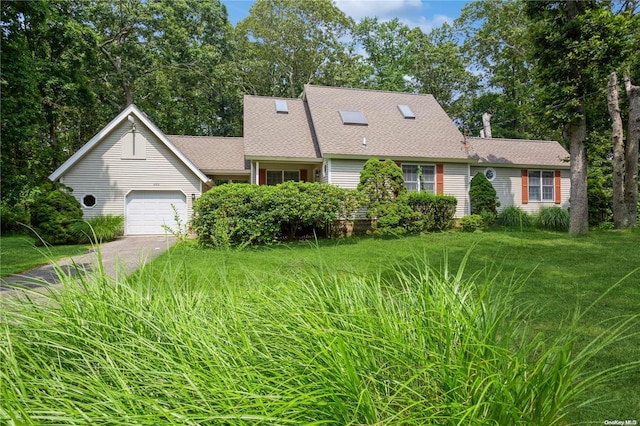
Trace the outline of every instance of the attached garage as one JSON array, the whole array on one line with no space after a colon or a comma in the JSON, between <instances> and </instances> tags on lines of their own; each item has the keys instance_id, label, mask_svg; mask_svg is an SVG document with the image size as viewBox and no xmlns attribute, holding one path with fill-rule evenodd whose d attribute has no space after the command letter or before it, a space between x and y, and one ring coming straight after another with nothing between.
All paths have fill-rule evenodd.
<instances>
[{"instance_id":1,"label":"attached garage","mask_svg":"<svg viewBox=\"0 0 640 426\"><path fill-rule=\"evenodd\" d=\"M175 230L177 224L175 218L174 205L182 224L186 223L187 219L187 200L185 194L179 191L133 191L126 195L125 210L125 233L128 235L145 235L164 234L167 232L163 226L166 225Z\"/></svg>"}]
</instances>

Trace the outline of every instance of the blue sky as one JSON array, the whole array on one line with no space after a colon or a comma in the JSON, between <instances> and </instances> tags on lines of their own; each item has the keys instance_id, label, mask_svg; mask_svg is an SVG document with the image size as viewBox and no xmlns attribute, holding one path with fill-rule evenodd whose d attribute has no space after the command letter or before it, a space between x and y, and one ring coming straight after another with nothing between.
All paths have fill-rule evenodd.
<instances>
[{"instance_id":1,"label":"blue sky","mask_svg":"<svg viewBox=\"0 0 640 426\"><path fill-rule=\"evenodd\" d=\"M411 27L420 27L424 32L428 32L433 28L441 26L445 22L452 23L460 14L462 8L469 1L451 0L430 1L424 0L335 0L336 5L347 15L358 21L364 17L371 17L376 16L382 20L389 20L397 17L403 23ZM237 22L248 16L249 9L255 0L221 0L226 5L231 23L235 26ZM304 2L313 0L300 0Z\"/></svg>"}]
</instances>

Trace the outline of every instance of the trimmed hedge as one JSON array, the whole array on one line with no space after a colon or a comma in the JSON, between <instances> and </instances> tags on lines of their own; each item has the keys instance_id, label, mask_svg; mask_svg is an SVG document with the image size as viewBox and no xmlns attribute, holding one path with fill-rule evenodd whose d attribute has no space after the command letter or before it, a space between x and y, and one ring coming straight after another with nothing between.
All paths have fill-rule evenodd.
<instances>
[{"instance_id":1,"label":"trimmed hedge","mask_svg":"<svg viewBox=\"0 0 640 426\"><path fill-rule=\"evenodd\" d=\"M396 235L429 231L439 231L452 228L454 224L454 217L458 200L454 196L436 195L426 192L409 192L408 195L403 195L391 202L384 203L378 206L378 215L372 226L371 233L378 235Z\"/></svg>"},{"instance_id":2,"label":"trimmed hedge","mask_svg":"<svg viewBox=\"0 0 640 426\"><path fill-rule=\"evenodd\" d=\"M194 215L192 221L192 227L200 244L206 246L223 248L251 244L268 244L280 239L295 238L302 229L310 228L310 232L324 232L337 219L351 217L360 205L360 198L356 192L327 184L292 182L288 182L275 186L259 186L248 184L229 184L215 187L201 196L194 204Z\"/></svg>"}]
</instances>

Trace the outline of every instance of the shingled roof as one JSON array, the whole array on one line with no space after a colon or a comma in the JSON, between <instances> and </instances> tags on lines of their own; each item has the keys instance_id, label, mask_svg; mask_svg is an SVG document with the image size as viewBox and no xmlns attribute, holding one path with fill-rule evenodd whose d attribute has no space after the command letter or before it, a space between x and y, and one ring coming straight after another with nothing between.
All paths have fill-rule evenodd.
<instances>
[{"instance_id":1,"label":"shingled roof","mask_svg":"<svg viewBox=\"0 0 640 426\"><path fill-rule=\"evenodd\" d=\"M405 158L424 158L448 160L469 161L463 142L463 136L432 95L426 95L368 90L339 88L305 85L303 98L307 101L312 121L322 155L326 157L375 157L400 159ZM367 124L342 124L341 111L359 111L363 113ZM409 107L415 118L405 118L400 108L401 104Z\"/></svg>"},{"instance_id":2,"label":"shingled roof","mask_svg":"<svg viewBox=\"0 0 640 426\"><path fill-rule=\"evenodd\" d=\"M188 136L166 135L170 142L177 148L197 167L205 173L228 174L249 174L249 167L245 162L244 151L244 141L242 137L221 137L199 136Z\"/></svg>"},{"instance_id":3,"label":"shingled roof","mask_svg":"<svg viewBox=\"0 0 640 426\"><path fill-rule=\"evenodd\" d=\"M244 95L244 126L245 154L247 158L252 159L272 158L283 160L310 160L319 161L321 156L312 133L313 128L308 115L306 106L301 99L287 99ZM285 101L288 112L277 112L276 107L276 101Z\"/></svg>"},{"instance_id":4,"label":"shingled roof","mask_svg":"<svg viewBox=\"0 0 640 426\"><path fill-rule=\"evenodd\" d=\"M569 153L557 142L551 141L511 139L489 138L483 138L467 137L469 157L481 164L487 164L521 166L541 166L569 168Z\"/></svg>"}]
</instances>

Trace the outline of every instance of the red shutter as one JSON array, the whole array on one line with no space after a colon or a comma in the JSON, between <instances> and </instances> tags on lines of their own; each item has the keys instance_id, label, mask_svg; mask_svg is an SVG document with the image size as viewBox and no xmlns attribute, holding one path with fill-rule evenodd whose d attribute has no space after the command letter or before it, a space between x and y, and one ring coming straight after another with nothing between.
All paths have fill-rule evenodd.
<instances>
[{"instance_id":1,"label":"red shutter","mask_svg":"<svg viewBox=\"0 0 640 426\"><path fill-rule=\"evenodd\" d=\"M263 168L259 169L259 185L266 185L266 180L267 182L266 175L266 169L261 169Z\"/></svg>"},{"instance_id":2,"label":"red shutter","mask_svg":"<svg viewBox=\"0 0 640 426\"><path fill-rule=\"evenodd\" d=\"M528 170L526 169L522 169L521 171L522 193L522 204L528 204Z\"/></svg>"},{"instance_id":3,"label":"red shutter","mask_svg":"<svg viewBox=\"0 0 640 426\"><path fill-rule=\"evenodd\" d=\"M299 174L300 172L300 181L303 182L307 182L308 180L308 173L307 169L300 169Z\"/></svg>"},{"instance_id":4,"label":"red shutter","mask_svg":"<svg viewBox=\"0 0 640 426\"><path fill-rule=\"evenodd\" d=\"M442 163L438 163L440 164L436 164L436 194L440 195L445 193L444 192L444 168Z\"/></svg>"},{"instance_id":5,"label":"red shutter","mask_svg":"<svg viewBox=\"0 0 640 426\"><path fill-rule=\"evenodd\" d=\"M556 169L555 174L555 204L561 204L561 171Z\"/></svg>"}]
</instances>

